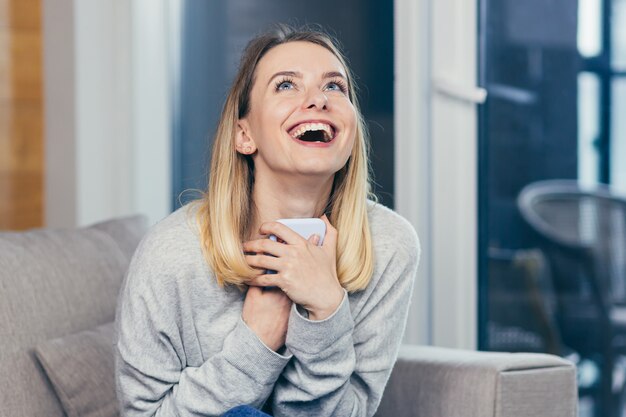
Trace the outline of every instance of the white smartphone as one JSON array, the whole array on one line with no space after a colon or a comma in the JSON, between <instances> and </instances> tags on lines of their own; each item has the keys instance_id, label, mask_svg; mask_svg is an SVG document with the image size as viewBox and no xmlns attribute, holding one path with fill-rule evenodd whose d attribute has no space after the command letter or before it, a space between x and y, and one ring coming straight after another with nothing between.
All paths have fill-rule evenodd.
<instances>
[{"instance_id":1,"label":"white smartphone","mask_svg":"<svg viewBox=\"0 0 626 417\"><path fill-rule=\"evenodd\" d=\"M296 218L294 219L278 219L277 221L289 227L305 239L309 239L312 235L317 234L320 238L317 246L321 246L324 240L326 229L326 224L319 218ZM276 235L270 235L269 238L274 241L278 241ZM277 271L270 270L266 270L266 274L275 274Z\"/></svg>"},{"instance_id":2,"label":"white smartphone","mask_svg":"<svg viewBox=\"0 0 626 417\"><path fill-rule=\"evenodd\" d=\"M319 218L297 218L293 219L278 219L277 221L287 226L296 232L305 239L309 239L312 235L317 234L320 238L318 246L322 245L324 240L326 228L324 221ZM277 237L273 235L270 235L270 239L277 241Z\"/></svg>"}]
</instances>

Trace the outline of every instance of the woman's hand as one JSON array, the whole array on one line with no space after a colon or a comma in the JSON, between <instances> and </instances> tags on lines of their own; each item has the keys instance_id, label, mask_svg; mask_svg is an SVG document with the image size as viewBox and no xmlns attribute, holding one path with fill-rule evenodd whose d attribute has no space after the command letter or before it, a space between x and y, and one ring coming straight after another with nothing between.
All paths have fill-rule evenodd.
<instances>
[{"instance_id":1,"label":"woman's hand","mask_svg":"<svg viewBox=\"0 0 626 417\"><path fill-rule=\"evenodd\" d=\"M323 246L317 246L320 237L313 236L308 240L303 238L293 230L279 222L272 222L264 223L259 230L264 235L273 234L286 243L275 242L269 239L262 239L244 242L243 247L245 252L255 252L255 255L246 255L246 260L250 266L256 268L274 270L277 274L268 274L262 273L250 281L250 285L279 287L292 301L303 306L308 311L310 320L323 320L332 314L337 308L343 299L344 291L338 280L336 268L336 254L337 232L325 215L321 218L326 224L326 232Z\"/></svg>"},{"instance_id":2,"label":"woman's hand","mask_svg":"<svg viewBox=\"0 0 626 417\"><path fill-rule=\"evenodd\" d=\"M266 290L256 286L249 286L244 303L242 315L244 321L248 326L261 340L266 346L275 351L281 348L285 343L289 316L292 304L292 301L281 291L277 289L270 289Z\"/></svg>"}]
</instances>

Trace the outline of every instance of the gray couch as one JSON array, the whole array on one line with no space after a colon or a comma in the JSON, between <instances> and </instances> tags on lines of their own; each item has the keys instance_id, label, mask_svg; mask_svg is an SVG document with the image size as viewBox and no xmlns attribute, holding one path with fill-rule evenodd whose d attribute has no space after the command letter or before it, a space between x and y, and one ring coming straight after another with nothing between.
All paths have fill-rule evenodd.
<instances>
[{"instance_id":1,"label":"gray couch","mask_svg":"<svg viewBox=\"0 0 626 417\"><path fill-rule=\"evenodd\" d=\"M87 228L64 230L38 230L0 233L0 417L59 416L108 416L117 414L114 390L112 346L115 301L125 271L135 248L146 229L145 219L138 216L104 222ZM431 417L519 417L523 416L572 417L576 416L577 400L574 366L567 362L550 355L485 353L425 347L404 347L393 371L377 416L398 417L408 416Z\"/></svg>"}]
</instances>

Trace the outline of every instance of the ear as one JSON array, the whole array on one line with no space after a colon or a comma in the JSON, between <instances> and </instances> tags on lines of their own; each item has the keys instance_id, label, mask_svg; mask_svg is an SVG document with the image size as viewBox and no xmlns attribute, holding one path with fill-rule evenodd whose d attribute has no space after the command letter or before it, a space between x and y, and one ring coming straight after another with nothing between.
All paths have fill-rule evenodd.
<instances>
[{"instance_id":1,"label":"ear","mask_svg":"<svg viewBox=\"0 0 626 417\"><path fill-rule=\"evenodd\" d=\"M256 145L250 134L251 129L247 120L245 119L239 119L236 129L235 145L238 152L245 155L250 155L257 151Z\"/></svg>"}]
</instances>

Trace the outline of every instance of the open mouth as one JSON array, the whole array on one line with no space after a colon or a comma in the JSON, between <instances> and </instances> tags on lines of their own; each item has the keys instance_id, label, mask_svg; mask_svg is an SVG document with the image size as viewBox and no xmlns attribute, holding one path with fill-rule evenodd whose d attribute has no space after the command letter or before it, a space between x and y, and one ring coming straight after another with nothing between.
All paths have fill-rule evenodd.
<instances>
[{"instance_id":1,"label":"open mouth","mask_svg":"<svg viewBox=\"0 0 626 417\"><path fill-rule=\"evenodd\" d=\"M290 130L289 134L294 138L303 141L313 143L326 143L330 142L335 138L336 134L334 127L326 123L317 122L315 123L303 123L296 126Z\"/></svg>"}]
</instances>

